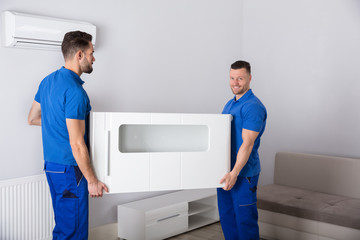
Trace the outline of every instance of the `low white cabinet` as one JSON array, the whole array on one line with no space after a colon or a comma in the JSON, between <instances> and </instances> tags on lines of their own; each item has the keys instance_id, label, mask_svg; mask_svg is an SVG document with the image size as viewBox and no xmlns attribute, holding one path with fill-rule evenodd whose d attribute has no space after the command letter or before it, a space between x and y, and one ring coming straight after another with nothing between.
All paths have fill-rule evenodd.
<instances>
[{"instance_id":1,"label":"low white cabinet","mask_svg":"<svg viewBox=\"0 0 360 240\"><path fill-rule=\"evenodd\" d=\"M228 114L191 114L169 113L133 113L111 112L92 112L90 120L90 147L92 163L98 179L108 186L110 193L146 192L153 191L169 191L189 189L215 188L224 186L218 182L230 169L231 123L232 116Z\"/></svg>"},{"instance_id":2,"label":"low white cabinet","mask_svg":"<svg viewBox=\"0 0 360 240\"><path fill-rule=\"evenodd\" d=\"M118 237L121 239L136 240L154 240L163 239L213 223L219 221L216 189L199 189L197 190L185 190L162 195L124 204L118 206Z\"/></svg>"}]
</instances>

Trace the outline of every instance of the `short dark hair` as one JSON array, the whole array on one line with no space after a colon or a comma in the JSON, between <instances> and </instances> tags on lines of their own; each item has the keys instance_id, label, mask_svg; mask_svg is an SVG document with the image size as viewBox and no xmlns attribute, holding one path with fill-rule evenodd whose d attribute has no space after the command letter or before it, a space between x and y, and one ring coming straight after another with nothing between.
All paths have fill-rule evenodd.
<instances>
[{"instance_id":1,"label":"short dark hair","mask_svg":"<svg viewBox=\"0 0 360 240\"><path fill-rule=\"evenodd\" d=\"M251 73L251 68L250 63L245 61L240 60L235 62L231 65L231 69L237 70L238 69L245 68L250 75Z\"/></svg>"},{"instance_id":2,"label":"short dark hair","mask_svg":"<svg viewBox=\"0 0 360 240\"><path fill-rule=\"evenodd\" d=\"M80 50L84 51L90 47L90 43L92 40L92 35L89 34L85 32L77 31L70 31L72 32L67 32L64 36L64 37L61 48L63 55L65 60L69 58L74 56L75 53L79 50Z\"/></svg>"}]
</instances>

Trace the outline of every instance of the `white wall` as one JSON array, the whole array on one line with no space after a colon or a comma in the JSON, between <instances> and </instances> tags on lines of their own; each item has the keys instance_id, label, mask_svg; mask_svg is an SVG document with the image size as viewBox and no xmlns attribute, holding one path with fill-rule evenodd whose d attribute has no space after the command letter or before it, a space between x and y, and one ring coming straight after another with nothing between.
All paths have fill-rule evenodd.
<instances>
[{"instance_id":1,"label":"white wall","mask_svg":"<svg viewBox=\"0 0 360 240\"><path fill-rule=\"evenodd\" d=\"M359 158L360 108L359 94L360 90L360 1L354 0L306 0L299 2L282 0L232 1L210 0L184 1L158 0L108 0L104 6L98 1L51 1L1 0L0 10L14 10L58 17L89 21L98 26L98 38L95 56L94 72L90 75L83 75L94 111L168 112L216 113L221 111L224 103L232 96L227 83L229 64L240 58L249 60L253 67L252 88L268 109L268 123L260 148L262 165L261 184L272 183L273 179L274 156L277 151L293 151L335 155ZM42 173L42 161L41 135L39 129L27 126L26 117L39 82L45 76L62 65L61 53L29 50L0 48L0 73L2 86L0 92L1 115L0 136L1 151L0 180ZM90 213L91 225L95 226L116 221L116 204L152 195L148 194L119 194L91 200Z\"/></svg>"},{"instance_id":2,"label":"white wall","mask_svg":"<svg viewBox=\"0 0 360 240\"><path fill-rule=\"evenodd\" d=\"M243 4L243 48L242 56L253 64L253 77L252 86L255 92L266 105L268 112L267 128L263 138L261 149L261 162L263 170L260 178L261 183L273 183L274 156L277 151L290 151L360 158L360 96L360 1L354 0L322 0L314 1L310 0L298 1L274 0L270 1L262 0L253 1L245 0Z\"/></svg>"},{"instance_id":3,"label":"white wall","mask_svg":"<svg viewBox=\"0 0 360 240\"><path fill-rule=\"evenodd\" d=\"M83 75L84 86L90 97L93 111L161 112L188 113L220 113L224 104L231 96L228 84L229 65L239 57L241 42L241 1L235 0L224 1L216 0L184 0L180 1L168 0L108 0L105 5L101 1L77 0L52 1L40 0L31 1L23 0L1 0L0 11L11 10L49 16L87 21L98 26L98 35L95 54L94 72L90 75ZM1 150L0 179L4 179L41 174L43 165L40 128L27 126L27 115L39 83L45 76L63 65L62 53L36 50L10 49L0 47L0 54L0 105L1 109L0 142ZM116 221L116 205L122 203L161 193L107 195L101 199L90 199L90 219L91 227Z\"/></svg>"}]
</instances>

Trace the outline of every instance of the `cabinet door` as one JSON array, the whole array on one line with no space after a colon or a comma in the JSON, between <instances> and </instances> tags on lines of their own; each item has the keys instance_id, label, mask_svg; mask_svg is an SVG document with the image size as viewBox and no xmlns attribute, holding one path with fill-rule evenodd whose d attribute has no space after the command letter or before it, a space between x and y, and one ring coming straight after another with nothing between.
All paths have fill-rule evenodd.
<instances>
[{"instance_id":1,"label":"cabinet door","mask_svg":"<svg viewBox=\"0 0 360 240\"><path fill-rule=\"evenodd\" d=\"M110 188L110 192L114 193L121 192L132 192L149 191L149 180L150 172L149 170L150 164L149 152L137 152L133 150L133 146L137 144L137 142L141 141L141 136L136 132L127 131L126 126L130 124L146 124L150 122L150 114L146 113L109 113L109 120L108 122L110 131L109 154L109 171L111 187Z\"/></svg>"},{"instance_id":2,"label":"cabinet door","mask_svg":"<svg viewBox=\"0 0 360 240\"><path fill-rule=\"evenodd\" d=\"M168 152L164 151L162 152L150 152L150 191L174 190L181 189L181 176L180 172L181 162L181 152ZM164 126L170 127L182 124L181 123L181 114L164 114L158 113L156 114L151 114L151 124L159 127ZM164 135L159 134L159 138L160 137L166 138ZM170 139L163 139L166 141L173 141ZM170 147L168 147L166 151L169 151Z\"/></svg>"},{"instance_id":3,"label":"cabinet door","mask_svg":"<svg viewBox=\"0 0 360 240\"><path fill-rule=\"evenodd\" d=\"M230 140L231 142L230 133L230 117L225 115L205 114L198 114L194 115L190 114L184 114L183 119L183 124L196 125L196 124L208 126L209 132L208 147L206 151L190 152L186 152L182 153L181 172L181 177L182 181L181 184L183 189L208 188L222 187L219 183L220 179L230 170Z\"/></svg>"}]
</instances>

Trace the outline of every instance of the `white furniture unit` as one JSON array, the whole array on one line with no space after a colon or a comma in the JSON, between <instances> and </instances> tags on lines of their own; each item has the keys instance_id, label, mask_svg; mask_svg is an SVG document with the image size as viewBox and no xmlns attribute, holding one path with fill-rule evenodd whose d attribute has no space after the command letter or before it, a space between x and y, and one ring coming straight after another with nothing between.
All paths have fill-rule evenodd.
<instances>
[{"instance_id":1,"label":"white furniture unit","mask_svg":"<svg viewBox=\"0 0 360 240\"><path fill-rule=\"evenodd\" d=\"M219 217L218 213L216 189L203 189L197 190L194 189L190 190L185 190L128 203L118 206L118 237L122 239L135 240L148 240L163 239L213 223L219 221Z\"/></svg>"},{"instance_id":2,"label":"white furniture unit","mask_svg":"<svg viewBox=\"0 0 360 240\"><path fill-rule=\"evenodd\" d=\"M231 115L215 114L187 114L143 113L116 113L92 112L90 123L90 147L92 161L97 175L100 180L107 184L111 193L189 189L212 188L221 187L219 181L230 168L230 139Z\"/></svg>"},{"instance_id":3,"label":"white furniture unit","mask_svg":"<svg viewBox=\"0 0 360 240\"><path fill-rule=\"evenodd\" d=\"M29 48L53 50L60 50L61 45L65 34L70 31L75 31L79 30L91 34L93 38L92 42L95 46L96 34L96 26L86 22L63 19L41 16L10 11L4 11L2 14L2 45L6 47L12 47Z\"/></svg>"}]
</instances>

